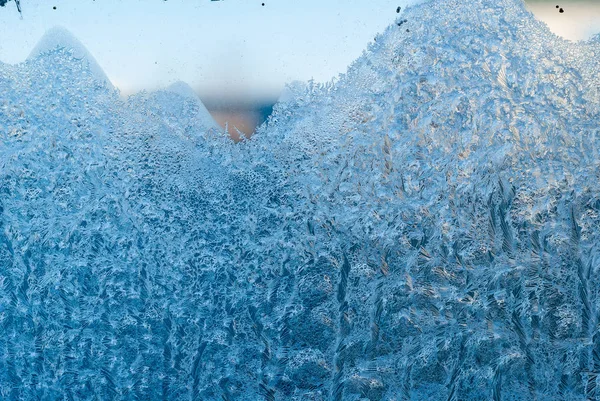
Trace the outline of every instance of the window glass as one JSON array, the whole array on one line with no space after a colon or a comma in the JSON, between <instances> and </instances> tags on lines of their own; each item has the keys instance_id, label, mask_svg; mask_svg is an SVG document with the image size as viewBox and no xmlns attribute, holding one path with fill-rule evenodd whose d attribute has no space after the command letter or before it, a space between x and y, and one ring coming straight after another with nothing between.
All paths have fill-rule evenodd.
<instances>
[{"instance_id":1,"label":"window glass","mask_svg":"<svg viewBox=\"0 0 600 401\"><path fill-rule=\"evenodd\" d=\"M595 400L599 398L600 341L600 6L592 1L452 0L392 1L382 0L167 0L0 0L0 400L296 400L332 401L437 400Z\"/></svg>"}]
</instances>

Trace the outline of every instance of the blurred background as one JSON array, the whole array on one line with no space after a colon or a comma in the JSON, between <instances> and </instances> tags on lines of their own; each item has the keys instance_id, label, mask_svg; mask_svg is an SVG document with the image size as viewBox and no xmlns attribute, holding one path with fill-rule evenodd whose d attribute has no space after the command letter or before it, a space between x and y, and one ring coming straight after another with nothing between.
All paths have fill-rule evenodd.
<instances>
[{"instance_id":1,"label":"blurred background","mask_svg":"<svg viewBox=\"0 0 600 401\"><path fill-rule=\"evenodd\" d=\"M88 48L115 86L126 96L139 91L163 88L178 80L186 81L196 91L215 119L223 126L227 123L248 135L267 117L285 84L294 80L325 82L345 71L349 64L359 56L376 34L384 30L398 16L397 8L410 4L408 0L211 0L21 0L22 17L18 12L13 0L0 9L0 62L17 63L24 60L46 30L58 25L67 28ZM570 40L586 39L600 31L600 1L544 0L527 0L528 6L537 17L547 23L553 32Z\"/></svg>"}]
</instances>

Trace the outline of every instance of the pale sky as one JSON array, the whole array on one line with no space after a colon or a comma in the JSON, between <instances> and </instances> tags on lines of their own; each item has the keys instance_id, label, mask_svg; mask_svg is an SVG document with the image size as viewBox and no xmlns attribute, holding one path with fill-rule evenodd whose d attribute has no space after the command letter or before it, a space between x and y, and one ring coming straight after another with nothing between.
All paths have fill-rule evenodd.
<instances>
[{"instance_id":1,"label":"pale sky","mask_svg":"<svg viewBox=\"0 0 600 401\"><path fill-rule=\"evenodd\" d=\"M266 98L275 98L286 82L313 79L324 83L343 71L359 56L376 34L384 30L397 17L396 6L405 6L410 0L174 0L22 0L23 18L19 18L13 1L0 10L0 61L11 63L23 61L46 30L58 25L67 28L88 48L114 84L126 95L143 89L154 90L179 80L187 82L203 96ZM564 0L565 13L559 15L553 3L542 1L531 4L531 9L557 33L574 40L583 39L600 31L600 3L575 3Z\"/></svg>"}]
</instances>

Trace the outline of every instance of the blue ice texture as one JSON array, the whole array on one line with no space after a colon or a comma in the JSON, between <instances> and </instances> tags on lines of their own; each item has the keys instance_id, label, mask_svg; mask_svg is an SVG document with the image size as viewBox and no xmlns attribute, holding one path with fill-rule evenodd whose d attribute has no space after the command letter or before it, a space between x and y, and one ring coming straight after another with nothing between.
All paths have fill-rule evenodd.
<instances>
[{"instance_id":1,"label":"blue ice texture","mask_svg":"<svg viewBox=\"0 0 600 401\"><path fill-rule=\"evenodd\" d=\"M600 40L569 42L555 36L517 0L434 0L407 8L342 75L328 84L292 83L268 120L251 139L235 144L217 127L198 98L182 82L164 90L121 98L90 56L61 30L62 41L47 40L27 61L16 65L0 64L0 400L311 400L315 401L486 400L600 400Z\"/></svg>"}]
</instances>

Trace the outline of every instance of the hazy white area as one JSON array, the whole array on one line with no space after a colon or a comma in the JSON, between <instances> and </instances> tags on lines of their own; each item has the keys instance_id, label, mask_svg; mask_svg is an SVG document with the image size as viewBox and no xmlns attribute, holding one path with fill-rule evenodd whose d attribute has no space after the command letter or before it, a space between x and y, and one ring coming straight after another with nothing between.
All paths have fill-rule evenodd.
<instances>
[{"instance_id":1,"label":"hazy white area","mask_svg":"<svg viewBox=\"0 0 600 401\"><path fill-rule=\"evenodd\" d=\"M529 9L535 14L537 18L545 22L551 30L558 35L573 41L581 40L585 40L600 32L600 2L573 2L562 5L565 13L559 13L554 4L548 3L533 3L529 5Z\"/></svg>"}]
</instances>

